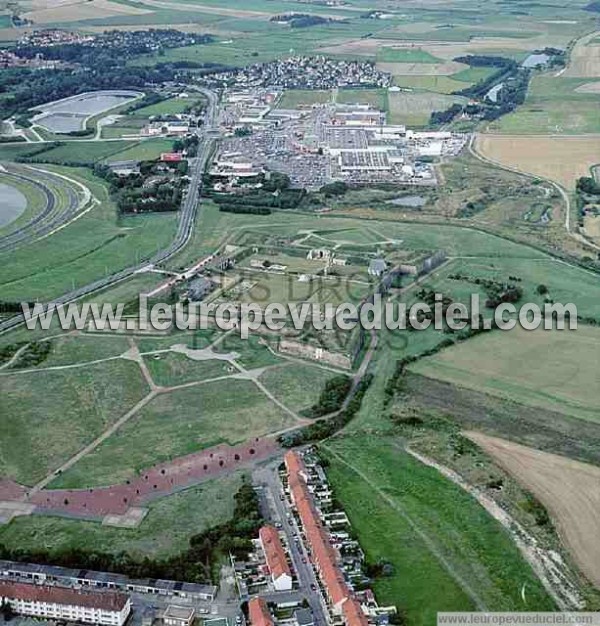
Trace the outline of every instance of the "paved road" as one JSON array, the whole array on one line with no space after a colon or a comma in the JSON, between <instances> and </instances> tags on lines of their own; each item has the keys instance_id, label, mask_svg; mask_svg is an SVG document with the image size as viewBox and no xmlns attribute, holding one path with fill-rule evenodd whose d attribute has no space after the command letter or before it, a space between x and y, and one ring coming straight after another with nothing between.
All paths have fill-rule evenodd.
<instances>
[{"instance_id":1,"label":"paved road","mask_svg":"<svg viewBox=\"0 0 600 626\"><path fill-rule=\"evenodd\" d=\"M181 250L191 238L198 208L202 176L206 163L212 151L215 139L206 137L215 134L214 126L217 115L217 96L213 92L203 89L197 89L207 97L208 105L205 117L205 126L197 131L201 138L198 150L198 156L190 160L190 172L191 182L180 212L178 228L176 236L172 243L166 248L147 259L141 259L137 265L126 268L109 276L99 279L65 294L48 303L47 310L55 309L57 305L69 303L118 283L130 277L136 272L149 264L158 264L167 260ZM23 314L18 314L0 323L0 334L20 325L24 322Z\"/></svg>"},{"instance_id":2,"label":"paved road","mask_svg":"<svg viewBox=\"0 0 600 626\"><path fill-rule=\"evenodd\" d=\"M265 511L267 517L272 523L280 522L290 550L290 556L300 587L300 596L305 597L308 601L314 617L315 626L327 626L328 623L324 601L320 593L316 576L308 557L299 529L293 516L287 499L283 498L283 488L278 473L279 460L255 471L253 477L253 483L262 486L264 490L264 494L269 506L269 511ZM270 601L278 598L281 602L289 593L274 593L260 594ZM297 599L298 591L291 594Z\"/></svg>"}]
</instances>

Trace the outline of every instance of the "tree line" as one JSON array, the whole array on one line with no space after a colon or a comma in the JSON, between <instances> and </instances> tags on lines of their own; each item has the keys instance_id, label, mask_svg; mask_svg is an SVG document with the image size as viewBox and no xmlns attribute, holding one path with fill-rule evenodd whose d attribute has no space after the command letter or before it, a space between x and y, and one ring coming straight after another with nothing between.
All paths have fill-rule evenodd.
<instances>
[{"instance_id":1,"label":"tree line","mask_svg":"<svg viewBox=\"0 0 600 626\"><path fill-rule=\"evenodd\" d=\"M153 578L201 583L218 583L220 565L230 552L241 559L246 558L252 549L252 539L256 537L262 522L257 495L250 481L245 477L241 486L234 497L234 512L230 520L191 537L187 549L177 555L162 559L138 558L125 551L115 554L96 550L92 547L78 548L55 548L23 549L0 543L0 559L60 566L75 569L84 569L122 574L135 579Z\"/></svg>"}]
</instances>

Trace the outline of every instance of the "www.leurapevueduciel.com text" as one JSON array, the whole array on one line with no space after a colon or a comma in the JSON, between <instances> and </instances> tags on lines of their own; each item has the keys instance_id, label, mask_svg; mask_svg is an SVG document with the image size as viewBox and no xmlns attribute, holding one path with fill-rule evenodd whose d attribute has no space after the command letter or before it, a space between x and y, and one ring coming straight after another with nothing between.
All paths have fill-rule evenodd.
<instances>
[{"instance_id":1,"label":"www.leurapevueduciel.com text","mask_svg":"<svg viewBox=\"0 0 600 626\"><path fill-rule=\"evenodd\" d=\"M402 302L385 301L379 294L360 304L352 303L333 304L329 303L218 303L196 302L171 304L165 303L149 303L147 297L140 295L138 312L135 316L125 315L125 303L102 303L37 304L21 303L27 329L49 330L56 319L62 330L136 331L201 330L216 326L223 331L238 330L242 339L262 327L272 331L316 329L350 331L359 326L366 330L411 330L423 331L429 329L457 331L498 329L511 330L518 326L526 330L577 329L577 307L572 303L547 303L543 304L525 303L518 306L509 302L502 303L484 313L479 294L472 294L468 305L460 302L446 303L442 294L435 294L434 303L416 302L410 305Z\"/></svg>"}]
</instances>

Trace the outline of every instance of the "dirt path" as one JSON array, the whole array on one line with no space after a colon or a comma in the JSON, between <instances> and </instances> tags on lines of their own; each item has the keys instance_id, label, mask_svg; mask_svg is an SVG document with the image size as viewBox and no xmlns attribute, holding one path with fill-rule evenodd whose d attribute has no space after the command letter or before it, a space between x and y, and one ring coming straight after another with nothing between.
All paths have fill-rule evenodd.
<instances>
[{"instance_id":1,"label":"dirt path","mask_svg":"<svg viewBox=\"0 0 600 626\"><path fill-rule=\"evenodd\" d=\"M406 452L422 463L437 470L445 477L460 487L474 498L495 519L506 529L517 546L523 557L530 565L548 593L554 600L559 608L564 611L583 609L583 603L576 588L570 580L570 576L563 571L565 567L560 557L551 551L540 548L536 539L531 535L489 496L479 489L471 485L452 469L448 468L434 460L409 448L405 448Z\"/></svg>"},{"instance_id":2,"label":"dirt path","mask_svg":"<svg viewBox=\"0 0 600 626\"><path fill-rule=\"evenodd\" d=\"M387 494L363 472L335 452L328 445L322 444L328 451L333 456L340 462L356 474L371 487L371 489L404 519L410 527L413 532L420 538L431 554L435 557L454 580L472 600L478 611L486 611L487 607L483 601L467 582L462 577L439 550L433 541L418 525L398 502Z\"/></svg>"},{"instance_id":3,"label":"dirt path","mask_svg":"<svg viewBox=\"0 0 600 626\"><path fill-rule=\"evenodd\" d=\"M600 498L600 468L557 455L541 451L505 440L475 432L467 432L466 435L486 452L502 467L537 498L546 508L555 522L558 532L580 569L595 586L600 589Z\"/></svg>"}]
</instances>

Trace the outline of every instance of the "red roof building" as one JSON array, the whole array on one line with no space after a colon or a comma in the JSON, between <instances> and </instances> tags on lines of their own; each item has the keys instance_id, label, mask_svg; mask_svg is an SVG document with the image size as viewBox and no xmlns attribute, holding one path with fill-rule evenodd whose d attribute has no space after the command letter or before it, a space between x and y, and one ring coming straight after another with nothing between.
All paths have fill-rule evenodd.
<instances>
[{"instance_id":1,"label":"red roof building","mask_svg":"<svg viewBox=\"0 0 600 626\"><path fill-rule=\"evenodd\" d=\"M288 591L292 589L292 574L287 559L286 553L283 546L276 528L267 525L262 527L259 532L259 537L266 559L271 578L276 591Z\"/></svg>"},{"instance_id":2,"label":"red roof building","mask_svg":"<svg viewBox=\"0 0 600 626\"><path fill-rule=\"evenodd\" d=\"M159 159L163 162L179 162L183 160L183 154L181 153L162 153Z\"/></svg>"},{"instance_id":3,"label":"red roof building","mask_svg":"<svg viewBox=\"0 0 600 626\"><path fill-rule=\"evenodd\" d=\"M302 458L296 452L290 451L285 455L285 464L287 471L289 487L292 501L296 507L311 552L312 558L334 613L343 616L347 626L365 626L368 622L358 602L347 584L338 563L338 555L331 544L328 534L322 523L305 479L307 473Z\"/></svg>"},{"instance_id":4,"label":"red roof building","mask_svg":"<svg viewBox=\"0 0 600 626\"><path fill-rule=\"evenodd\" d=\"M131 605L129 597L123 593L111 591L102 592L96 591L83 591L71 588L6 581L0 581L0 601L8 602L16 613L48 619L56 619L81 622L111 626L122 626L127 619L131 610Z\"/></svg>"},{"instance_id":5,"label":"red roof building","mask_svg":"<svg viewBox=\"0 0 600 626\"><path fill-rule=\"evenodd\" d=\"M275 626L270 612L264 599L257 597L250 599L248 606L249 612L249 618L251 626Z\"/></svg>"}]
</instances>

